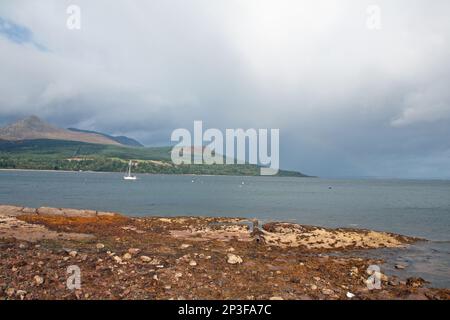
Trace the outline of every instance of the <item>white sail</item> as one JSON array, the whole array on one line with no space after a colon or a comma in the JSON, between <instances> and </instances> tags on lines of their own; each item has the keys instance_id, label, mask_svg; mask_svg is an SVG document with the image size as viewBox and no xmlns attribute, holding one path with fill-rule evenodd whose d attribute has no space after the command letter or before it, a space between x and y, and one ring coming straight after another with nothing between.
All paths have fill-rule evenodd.
<instances>
[{"instance_id":1,"label":"white sail","mask_svg":"<svg viewBox=\"0 0 450 320\"><path fill-rule=\"evenodd\" d=\"M130 159L127 172L127 175L123 177L125 181L126 180L136 180L137 178L137 177L132 175L131 172L132 162Z\"/></svg>"}]
</instances>

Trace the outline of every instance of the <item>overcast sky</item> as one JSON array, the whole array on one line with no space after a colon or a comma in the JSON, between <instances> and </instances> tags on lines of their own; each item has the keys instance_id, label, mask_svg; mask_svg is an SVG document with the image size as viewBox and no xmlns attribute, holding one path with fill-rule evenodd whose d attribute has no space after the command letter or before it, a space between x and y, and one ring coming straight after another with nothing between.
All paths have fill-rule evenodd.
<instances>
[{"instance_id":1,"label":"overcast sky","mask_svg":"<svg viewBox=\"0 0 450 320\"><path fill-rule=\"evenodd\" d=\"M316 175L334 177L363 176L415 178L450 178L450 1L446 0L333 0L302 1L298 0L101 0L42 0L38 1L2 0L0 4L0 125L33 113L58 126L97 130L113 134L126 134L148 145L169 145L172 130L182 127L191 129L195 120L203 120L206 128L280 128L281 167ZM67 8L71 3L81 7L81 31L66 28ZM381 30L367 28L368 6L374 4L381 8Z\"/></svg>"}]
</instances>

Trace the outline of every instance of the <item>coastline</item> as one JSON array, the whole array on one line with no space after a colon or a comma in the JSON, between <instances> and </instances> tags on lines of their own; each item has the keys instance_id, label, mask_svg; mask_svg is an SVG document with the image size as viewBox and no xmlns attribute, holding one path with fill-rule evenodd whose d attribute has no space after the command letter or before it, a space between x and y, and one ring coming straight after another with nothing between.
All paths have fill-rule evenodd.
<instances>
[{"instance_id":1,"label":"coastline","mask_svg":"<svg viewBox=\"0 0 450 320\"><path fill-rule=\"evenodd\" d=\"M249 177L253 178L254 177L268 177L289 178L312 178L317 179L321 177L315 176L276 176L246 175L216 174L218 175L206 174L189 174L175 173L171 174L165 173L137 173L138 177L140 175L150 176L154 175L165 176L185 176L208 177L217 177L215 176L224 177L242 177L244 178ZM119 174L124 174L124 172L116 171L93 171L89 170L85 171L67 170L61 170L39 169L11 169L1 168L0 172L4 171L7 172L44 172L59 173L57 172L64 173L102 173L106 174L110 173Z\"/></svg>"},{"instance_id":2,"label":"coastline","mask_svg":"<svg viewBox=\"0 0 450 320\"><path fill-rule=\"evenodd\" d=\"M421 239L389 233L355 229L333 229L278 222L273 222L260 226L258 222L240 218L208 217L156 217L134 218L111 212L54 208L29 208L0 205L0 244L2 255L0 266L0 299L235 299L242 300L267 299L450 299L450 290L427 288L425 280L416 278L402 279L380 273L381 290L369 290L367 284L369 276L366 271L370 265L383 265L376 257L356 258L350 253L355 250L369 251L378 248L402 248ZM66 288L67 268L72 265L80 266L83 282L80 289L72 290Z\"/></svg>"}]
</instances>

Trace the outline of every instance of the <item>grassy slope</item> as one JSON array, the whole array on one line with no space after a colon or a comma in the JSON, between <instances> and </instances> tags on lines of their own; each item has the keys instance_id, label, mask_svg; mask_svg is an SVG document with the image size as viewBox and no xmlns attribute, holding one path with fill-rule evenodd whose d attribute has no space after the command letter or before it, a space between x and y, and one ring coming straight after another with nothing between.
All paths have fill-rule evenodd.
<instances>
[{"instance_id":1,"label":"grassy slope","mask_svg":"<svg viewBox=\"0 0 450 320\"><path fill-rule=\"evenodd\" d=\"M174 166L171 162L170 155L171 147L138 148L132 147L121 147L109 145L101 145L70 141L52 140L29 140L16 142L0 141L0 168L33 169L103 171L122 172L126 170L128 159L139 160L139 165L133 171L140 173L185 174L238 175L259 175L259 167L254 165L190 165ZM286 171L280 171L279 176L305 176L297 172ZM68 161L72 158L78 158L78 161Z\"/></svg>"}]
</instances>

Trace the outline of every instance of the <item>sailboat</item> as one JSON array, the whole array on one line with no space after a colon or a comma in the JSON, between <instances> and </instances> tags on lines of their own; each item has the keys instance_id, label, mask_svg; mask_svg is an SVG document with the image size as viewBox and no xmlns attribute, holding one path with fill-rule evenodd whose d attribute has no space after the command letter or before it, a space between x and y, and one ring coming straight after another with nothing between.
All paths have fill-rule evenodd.
<instances>
[{"instance_id":1,"label":"sailboat","mask_svg":"<svg viewBox=\"0 0 450 320\"><path fill-rule=\"evenodd\" d=\"M127 175L122 178L125 180L137 180L137 177L132 175L131 172L132 162L130 159L127 172Z\"/></svg>"}]
</instances>

